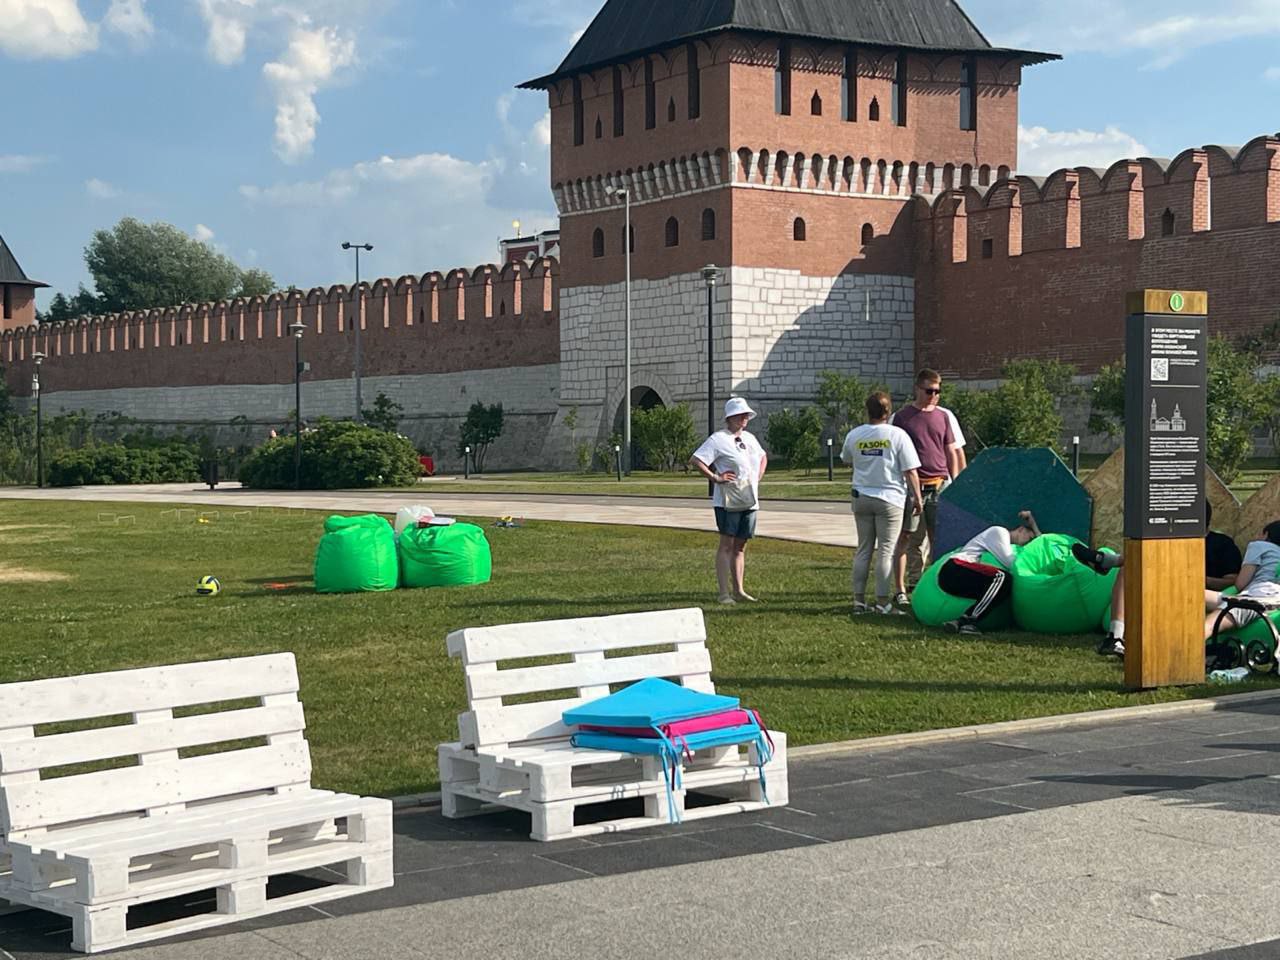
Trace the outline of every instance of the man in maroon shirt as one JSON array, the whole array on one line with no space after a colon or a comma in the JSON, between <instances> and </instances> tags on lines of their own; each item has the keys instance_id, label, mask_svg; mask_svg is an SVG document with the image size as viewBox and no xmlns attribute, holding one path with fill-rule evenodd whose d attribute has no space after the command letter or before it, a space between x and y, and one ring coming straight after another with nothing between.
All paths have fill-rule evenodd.
<instances>
[{"instance_id":1,"label":"man in maroon shirt","mask_svg":"<svg viewBox=\"0 0 1280 960\"><path fill-rule=\"evenodd\" d=\"M924 502L923 516L918 514L906 519L898 544L895 566L896 588L895 605L904 606L908 603L906 587L908 551L919 551L923 570L930 559L924 556L926 535L930 544L934 543L938 498L942 490L956 472L956 444L947 414L938 407L942 376L936 371L927 368L920 371L916 377L913 402L901 409L894 418L893 423L909 434L920 460L919 476Z\"/></svg>"}]
</instances>

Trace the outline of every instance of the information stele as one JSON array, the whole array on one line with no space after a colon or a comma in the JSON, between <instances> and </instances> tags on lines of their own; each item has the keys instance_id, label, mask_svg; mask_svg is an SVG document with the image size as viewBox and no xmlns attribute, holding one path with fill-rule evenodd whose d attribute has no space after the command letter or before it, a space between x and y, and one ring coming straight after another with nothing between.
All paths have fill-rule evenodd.
<instances>
[{"instance_id":1,"label":"information stele","mask_svg":"<svg viewBox=\"0 0 1280 960\"><path fill-rule=\"evenodd\" d=\"M1146 290L1129 294L1126 305L1125 530L1126 686L1135 689L1204 682L1205 501L1207 349L1207 293L1201 292Z\"/></svg>"}]
</instances>

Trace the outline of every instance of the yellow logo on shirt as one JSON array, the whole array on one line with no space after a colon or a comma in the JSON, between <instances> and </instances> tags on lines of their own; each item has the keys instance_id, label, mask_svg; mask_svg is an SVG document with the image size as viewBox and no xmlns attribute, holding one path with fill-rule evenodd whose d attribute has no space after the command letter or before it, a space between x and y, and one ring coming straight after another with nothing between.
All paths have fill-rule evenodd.
<instances>
[{"instance_id":1,"label":"yellow logo on shirt","mask_svg":"<svg viewBox=\"0 0 1280 960\"><path fill-rule=\"evenodd\" d=\"M864 440L856 442L859 452L868 453L871 451L881 451L889 449L892 443L887 439L878 439L874 440Z\"/></svg>"}]
</instances>

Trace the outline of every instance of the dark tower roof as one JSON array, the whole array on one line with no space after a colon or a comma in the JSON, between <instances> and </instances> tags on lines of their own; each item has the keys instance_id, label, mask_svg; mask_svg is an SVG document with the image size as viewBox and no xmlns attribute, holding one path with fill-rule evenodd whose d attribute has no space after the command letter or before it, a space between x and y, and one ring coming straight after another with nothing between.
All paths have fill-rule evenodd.
<instances>
[{"instance_id":1,"label":"dark tower roof","mask_svg":"<svg viewBox=\"0 0 1280 960\"><path fill-rule=\"evenodd\" d=\"M0 283L7 284L29 286L35 288L47 287L47 284L29 279L16 260L2 236L0 236Z\"/></svg>"},{"instance_id":2,"label":"dark tower roof","mask_svg":"<svg viewBox=\"0 0 1280 960\"><path fill-rule=\"evenodd\" d=\"M715 0L608 0L556 72L520 85L525 88L543 89L559 79L691 39L730 30L938 52L1003 53L1031 65L1059 59L1059 55L993 47L954 0Z\"/></svg>"}]
</instances>

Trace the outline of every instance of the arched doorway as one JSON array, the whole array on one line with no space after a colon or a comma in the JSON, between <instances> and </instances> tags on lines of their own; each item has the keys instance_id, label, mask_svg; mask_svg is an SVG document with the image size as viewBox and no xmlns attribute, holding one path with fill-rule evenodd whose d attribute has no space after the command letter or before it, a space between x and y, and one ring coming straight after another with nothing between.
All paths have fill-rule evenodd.
<instances>
[{"instance_id":1,"label":"arched doorway","mask_svg":"<svg viewBox=\"0 0 1280 960\"><path fill-rule=\"evenodd\" d=\"M660 394L651 387L643 385L635 385L631 391L631 403L633 419L636 411L647 411L665 405ZM612 432L621 436L624 428L624 405L619 401L613 421ZM642 452L635 447L633 430L632 457L632 469L649 469Z\"/></svg>"}]
</instances>

